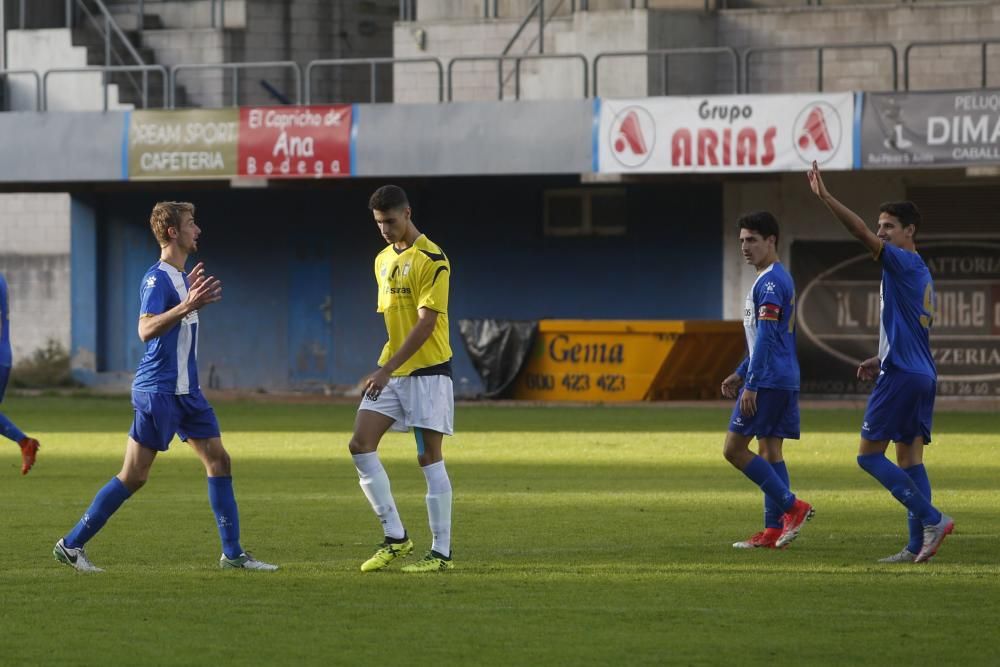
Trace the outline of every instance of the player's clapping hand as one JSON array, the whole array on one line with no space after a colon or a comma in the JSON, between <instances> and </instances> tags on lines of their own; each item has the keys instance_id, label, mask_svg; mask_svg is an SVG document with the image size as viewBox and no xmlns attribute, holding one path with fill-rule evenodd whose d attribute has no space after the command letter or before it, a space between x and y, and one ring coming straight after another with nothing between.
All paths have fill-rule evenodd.
<instances>
[{"instance_id":1,"label":"player's clapping hand","mask_svg":"<svg viewBox=\"0 0 1000 667\"><path fill-rule=\"evenodd\" d=\"M722 396L728 399L732 399L736 397L740 386L742 385L743 379L735 373L733 373L722 381L721 390Z\"/></svg>"},{"instance_id":2,"label":"player's clapping hand","mask_svg":"<svg viewBox=\"0 0 1000 667\"><path fill-rule=\"evenodd\" d=\"M807 173L807 175L811 189L815 195L822 199L824 199L830 195L823 181L817 162L813 160L811 169Z\"/></svg>"},{"instance_id":3,"label":"player's clapping hand","mask_svg":"<svg viewBox=\"0 0 1000 667\"><path fill-rule=\"evenodd\" d=\"M880 361L879 357L875 357L864 360L860 363L857 370L857 379L864 381L870 381L876 378L880 370Z\"/></svg>"},{"instance_id":4,"label":"player's clapping hand","mask_svg":"<svg viewBox=\"0 0 1000 667\"><path fill-rule=\"evenodd\" d=\"M385 386L389 383L390 376L389 372L384 368L380 368L367 379L364 391L364 395L373 401L377 400Z\"/></svg>"},{"instance_id":5,"label":"player's clapping hand","mask_svg":"<svg viewBox=\"0 0 1000 667\"><path fill-rule=\"evenodd\" d=\"M186 302L192 310L197 310L204 306L222 299L222 282L213 276L207 275L203 262L198 262L189 273L189 284Z\"/></svg>"}]
</instances>

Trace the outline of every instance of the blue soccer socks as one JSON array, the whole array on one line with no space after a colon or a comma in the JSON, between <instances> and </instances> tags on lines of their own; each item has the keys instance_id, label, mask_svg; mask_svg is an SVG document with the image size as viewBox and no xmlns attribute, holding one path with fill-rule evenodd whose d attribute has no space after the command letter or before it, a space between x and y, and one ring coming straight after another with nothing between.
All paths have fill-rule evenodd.
<instances>
[{"instance_id":1,"label":"blue soccer socks","mask_svg":"<svg viewBox=\"0 0 1000 667\"><path fill-rule=\"evenodd\" d=\"M766 494L764 498L765 517L765 528L782 528L782 519L783 513L780 506L769 497ZM770 464L778 476L784 483L786 487L790 488L790 480L785 462L783 461Z\"/></svg>"},{"instance_id":2,"label":"blue soccer socks","mask_svg":"<svg viewBox=\"0 0 1000 667\"><path fill-rule=\"evenodd\" d=\"M97 494L86 512L77 524L64 538L64 544L70 548L81 548L104 526L107 521L132 494L117 477L113 477Z\"/></svg>"},{"instance_id":3,"label":"blue soccer socks","mask_svg":"<svg viewBox=\"0 0 1000 667\"><path fill-rule=\"evenodd\" d=\"M17 443L19 443L27 437L16 425L7 418L4 414L0 413L0 435L1 435Z\"/></svg>"},{"instance_id":4,"label":"blue soccer socks","mask_svg":"<svg viewBox=\"0 0 1000 667\"><path fill-rule=\"evenodd\" d=\"M887 459L882 452L857 456L859 466L875 478L925 526L939 523L941 519L941 513L931 505L929 499L924 496L917 485L911 477L899 467Z\"/></svg>"},{"instance_id":5,"label":"blue soccer socks","mask_svg":"<svg viewBox=\"0 0 1000 667\"><path fill-rule=\"evenodd\" d=\"M932 500L931 486L924 464L920 464L903 469L913 481L917 488L930 504ZM909 541L907 550L914 554L918 554L923 546L923 525L919 518L915 516L913 512L908 510Z\"/></svg>"},{"instance_id":6,"label":"blue soccer socks","mask_svg":"<svg viewBox=\"0 0 1000 667\"><path fill-rule=\"evenodd\" d=\"M796 499L795 495L791 492L786 484L772 466L762 456L756 455L742 471L750 479L759 486L764 493L780 510L782 514L790 510Z\"/></svg>"},{"instance_id":7,"label":"blue soccer socks","mask_svg":"<svg viewBox=\"0 0 1000 667\"><path fill-rule=\"evenodd\" d=\"M224 553L227 558L234 559L240 556L243 552L239 539L240 535L238 507L235 498L231 476L223 477L208 477L208 492L211 507L215 515Z\"/></svg>"}]
</instances>

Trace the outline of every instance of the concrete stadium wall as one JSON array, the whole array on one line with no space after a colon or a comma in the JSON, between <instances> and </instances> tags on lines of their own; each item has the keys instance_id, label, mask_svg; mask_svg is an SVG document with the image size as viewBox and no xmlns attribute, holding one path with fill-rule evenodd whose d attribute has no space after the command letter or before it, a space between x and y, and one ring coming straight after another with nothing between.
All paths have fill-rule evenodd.
<instances>
[{"instance_id":1,"label":"concrete stadium wall","mask_svg":"<svg viewBox=\"0 0 1000 667\"><path fill-rule=\"evenodd\" d=\"M465 103L445 105L358 105L355 172L358 176L487 174L536 173L584 173L590 171L593 165L591 134L593 123L594 105L592 100L540 101L511 104L500 102ZM539 143L538 137L546 137L544 145Z\"/></svg>"},{"instance_id":2,"label":"concrete stadium wall","mask_svg":"<svg viewBox=\"0 0 1000 667\"><path fill-rule=\"evenodd\" d=\"M84 67L88 65L86 48L73 46L69 28L33 30L12 30L7 33L7 69L29 69L37 71L41 78L48 69ZM53 110L104 110L104 93L101 73L53 73L49 78L47 93L47 108ZM17 75L10 77L8 85L9 99L7 106L12 110L34 110L38 108L36 82L32 77ZM118 103L118 85L110 84L107 92L109 109L132 108Z\"/></svg>"},{"instance_id":3,"label":"concrete stadium wall","mask_svg":"<svg viewBox=\"0 0 1000 667\"><path fill-rule=\"evenodd\" d=\"M3 147L0 151L0 182L118 181L123 179L123 144L125 137L127 114L123 112L8 112L0 114L0 135L3 139Z\"/></svg>"},{"instance_id":4,"label":"concrete stadium wall","mask_svg":"<svg viewBox=\"0 0 1000 667\"><path fill-rule=\"evenodd\" d=\"M15 364L31 356L34 351L45 346L50 339L69 351L71 309L70 286L70 197L64 193L0 193L0 271L8 281L11 336Z\"/></svg>"},{"instance_id":5,"label":"concrete stadium wall","mask_svg":"<svg viewBox=\"0 0 1000 667\"><path fill-rule=\"evenodd\" d=\"M821 10L811 7L792 7L776 9L736 10L718 12L717 44L738 48L800 44L818 45L851 42L891 42L899 49L900 82L902 88L903 49L907 43L922 40L951 40L996 37L1000 23L1000 5L994 2L943 2L867 6L825 7ZM954 89L980 86L979 47L939 47L914 49L911 59L911 89ZM828 53L825 58L823 90L828 91L861 90L891 90L890 58L886 52L854 49ZM749 77L753 92L797 92L817 89L816 58L802 53L764 54L752 60ZM993 67L987 85L1000 84L1000 68Z\"/></svg>"},{"instance_id":6,"label":"concrete stadium wall","mask_svg":"<svg viewBox=\"0 0 1000 667\"><path fill-rule=\"evenodd\" d=\"M719 10L707 15L683 0L650 3L650 10L625 10L622 3L591 4L593 11L555 17L546 29L546 53L582 53L592 58L597 52L702 46L725 46L739 49L787 45L830 45L851 42L889 42L899 51L899 86L903 87L903 50L909 41L994 38L1000 25L1000 5L991 1L805 6L801 3L783 7ZM432 55L447 61L457 56L500 53L525 13L512 5L500 19L482 19L481 5L445 0L420 5L417 22L395 24L393 53L398 57ZM980 86L980 63L978 46L915 48L911 60L911 87L915 89L950 89ZM824 91L885 90L892 88L891 56L886 50L848 49L827 52L824 58ZM808 92L818 90L816 57L814 53L793 52L757 55L752 59L748 80L754 92ZM600 94L607 97L630 97L662 94L661 62L656 59L637 58L608 61L602 64ZM732 70L722 58L672 57L667 84L669 94L705 94L729 92L732 88ZM526 63L522 94L523 99L578 96L570 65L554 62ZM496 65L491 63L456 64L455 99L495 99L497 94ZM395 99L402 102L427 101L435 81L427 69L395 81ZM530 25L509 53L513 55L538 52L534 42L538 30ZM988 86L1000 85L1000 67L989 67ZM513 95L512 83L507 84L505 98ZM996 48L990 51L990 62L996 64Z\"/></svg>"}]
</instances>

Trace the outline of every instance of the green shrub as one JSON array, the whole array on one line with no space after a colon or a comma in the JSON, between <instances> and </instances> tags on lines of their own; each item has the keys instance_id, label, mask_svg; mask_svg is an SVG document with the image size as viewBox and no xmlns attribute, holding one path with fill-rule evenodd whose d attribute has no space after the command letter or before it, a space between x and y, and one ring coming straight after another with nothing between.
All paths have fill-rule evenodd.
<instances>
[{"instance_id":1,"label":"green shrub","mask_svg":"<svg viewBox=\"0 0 1000 667\"><path fill-rule=\"evenodd\" d=\"M20 361L15 366L11 375L11 385L16 388L36 388L69 387L79 386L77 382L72 378L69 353L59 342L53 339L49 339L44 346L35 350L31 357Z\"/></svg>"}]
</instances>

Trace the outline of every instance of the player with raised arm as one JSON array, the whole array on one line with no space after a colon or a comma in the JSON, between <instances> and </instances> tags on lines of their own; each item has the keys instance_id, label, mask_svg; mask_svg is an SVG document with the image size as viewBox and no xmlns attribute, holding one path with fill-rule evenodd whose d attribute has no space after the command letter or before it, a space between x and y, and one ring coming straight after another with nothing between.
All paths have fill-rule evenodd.
<instances>
[{"instance_id":1,"label":"player with raised arm","mask_svg":"<svg viewBox=\"0 0 1000 667\"><path fill-rule=\"evenodd\" d=\"M375 190L368 203L377 227L387 245L376 257L374 266L378 292L378 312L383 313L389 338L378 361L378 370L368 377L349 446L363 491L383 527L384 539L372 557L360 565L363 572L377 571L412 552L413 546L397 510L386 471L378 458L377 447L388 429L405 432L413 428L417 447L417 459L427 482L426 504L433 543L424 558L401 569L409 573L434 572L452 568L451 535L452 489L442 454L443 435L453 435L454 406L448 321L450 263L444 252L417 229L412 220L412 213L406 193L397 186L387 185Z\"/></svg>"},{"instance_id":2,"label":"player with raised arm","mask_svg":"<svg viewBox=\"0 0 1000 667\"><path fill-rule=\"evenodd\" d=\"M12 350L10 337L8 287L4 276L0 274L0 403L4 397L11 372L12 362ZM0 434L18 444L22 456L21 474L26 475L34 465L40 445L37 440L26 435L9 419L4 414L0 413Z\"/></svg>"},{"instance_id":3,"label":"player with raised arm","mask_svg":"<svg viewBox=\"0 0 1000 667\"><path fill-rule=\"evenodd\" d=\"M746 298L744 316L748 354L737 370L722 382L722 395L737 399L732 414L724 448L725 458L761 488L765 497L765 529L746 540L734 544L734 548L783 548L799 536L802 525L816 513L811 505L796 498L789 488L789 476L783 459L782 446L785 438L798 439L800 434L799 405L799 370L795 339L795 292L793 280L778 259L776 248L780 232L776 218L770 212L760 211L741 216L738 221L741 249L745 261L757 269L757 276ZM749 448L749 443L756 435L760 454L754 455Z\"/></svg>"},{"instance_id":4,"label":"player with raised arm","mask_svg":"<svg viewBox=\"0 0 1000 667\"><path fill-rule=\"evenodd\" d=\"M929 344L929 332L935 312L935 292L929 269L916 250L915 239L920 221L918 208L910 201L890 202L881 205L876 234L871 231L860 217L831 195L825 186L817 163L813 162L808 178L811 189L850 234L860 241L882 265L880 328L878 356L860 362L856 377L865 380L877 379L868 403L863 422L858 460L859 465L883 485L908 511L910 539L905 549L879 562L926 562L935 555L945 537L954 530L954 522L931 504L931 487L923 462L924 447L931 442L931 430L936 387L936 370ZM897 465L888 460L885 454L890 441L895 442Z\"/></svg>"},{"instance_id":5,"label":"player with raised arm","mask_svg":"<svg viewBox=\"0 0 1000 667\"><path fill-rule=\"evenodd\" d=\"M134 378L132 396L134 415L121 471L100 490L78 524L54 545L53 556L59 561L86 573L103 571L90 563L83 546L102 528L113 513L145 484L158 451L166 451L175 434L192 446L207 471L209 503L215 515L223 549L219 567L271 571L278 567L257 560L242 550L238 509L233 491L230 456L224 448L215 412L201 393L197 373L197 350L200 309L223 298L220 280L207 275L201 262L188 273L183 270L189 255L196 251L201 229L195 224L193 204L182 202L161 202L154 206L149 223L161 249L160 259L145 273L140 288L139 336L147 345Z\"/></svg>"}]
</instances>

